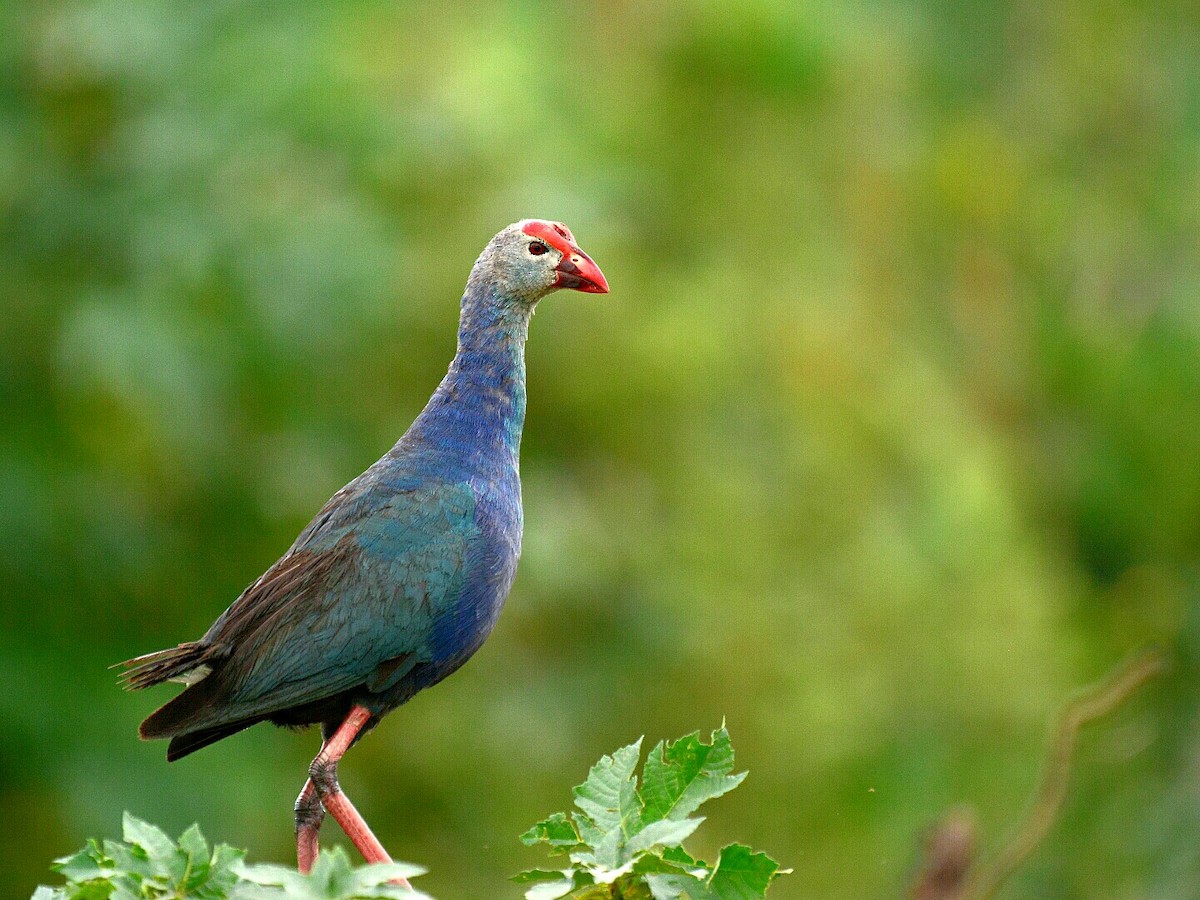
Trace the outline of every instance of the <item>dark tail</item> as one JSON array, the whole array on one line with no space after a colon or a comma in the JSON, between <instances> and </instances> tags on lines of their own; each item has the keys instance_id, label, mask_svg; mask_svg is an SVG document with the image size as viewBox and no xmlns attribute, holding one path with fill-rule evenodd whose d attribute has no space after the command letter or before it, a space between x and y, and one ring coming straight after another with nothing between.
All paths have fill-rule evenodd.
<instances>
[{"instance_id":1,"label":"dark tail","mask_svg":"<svg viewBox=\"0 0 1200 900\"><path fill-rule=\"evenodd\" d=\"M223 679L208 667L215 665L219 669L224 656L212 647L198 642L191 642L145 655L117 664L124 667L120 681L127 690L138 690L172 680L184 682L188 687L145 719L138 730L143 739L171 738L167 758L172 761L262 721L262 715L230 720L230 710L222 708L225 690Z\"/></svg>"},{"instance_id":2,"label":"dark tail","mask_svg":"<svg viewBox=\"0 0 1200 900\"><path fill-rule=\"evenodd\" d=\"M178 735L172 738L168 746L167 757L168 762L176 760L255 724L262 719L249 719L238 722Z\"/></svg>"},{"instance_id":3,"label":"dark tail","mask_svg":"<svg viewBox=\"0 0 1200 900\"><path fill-rule=\"evenodd\" d=\"M262 713L239 716L237 711L225 706L225 687L219 674L214 674L193 684L154 712L141 723L139 734L144 739L171 738L167 758L172 761L251 726L266 718Z\"/></svg>"},{"instance_id":4,"label":"dark tail","mask_svg":"<svg viewBox=\"0 0 1200 900\"><path fill-rule=\"evenodd\" d=\"M120 674L120 683L127 690L137 690L152 686L173 679L180 679L203 664L202 660L209 648L197 642L182 643L176 647L147 654L116 664L126 670Z\"/></svg>"}]
</instances>

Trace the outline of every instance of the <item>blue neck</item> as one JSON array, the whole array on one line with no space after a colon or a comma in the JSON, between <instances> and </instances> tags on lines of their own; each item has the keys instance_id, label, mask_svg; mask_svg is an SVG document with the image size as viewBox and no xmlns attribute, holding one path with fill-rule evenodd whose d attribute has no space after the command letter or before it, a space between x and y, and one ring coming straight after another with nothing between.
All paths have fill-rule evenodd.
<instances>
[{"instance_id":1,"label":"blue neck","mask_svg":"<svg viewBox=\"0 0 1200 900\"><path fill-rule=\"evenodd\" d=\"M526 404L524 348L531 309L527 304L496 295L491 287L470 285L463 298L457 352L448 372L426 406L400 442L433 451L450 467L461 468L468 474L496 478L506 470L517 471Z\"/></svg>"}]
</instances>

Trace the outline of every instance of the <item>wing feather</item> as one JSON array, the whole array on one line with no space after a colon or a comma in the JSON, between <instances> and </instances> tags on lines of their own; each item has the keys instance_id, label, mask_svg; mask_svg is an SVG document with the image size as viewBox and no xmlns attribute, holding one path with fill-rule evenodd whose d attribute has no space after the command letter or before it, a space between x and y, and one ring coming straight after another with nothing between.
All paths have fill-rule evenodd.
<instances>
[{"instance_id":1,"label":"wing feather","mask_svg":"<svg viewBox=\"0 0 1200 900\"><path fill-rule=\"evenodd\" d=\"M443 484L391 493L382 502L354 503L356 515L343 515L340 508L323 510L291 549L227 609L201 641L214 661L212 673L159 710L146 721L143 733L162 735L216 729L233 722L263 718L283 710L327 698L369 681L389 685L430 656L434 620L462 591L469 542L476 532L473 493L467 484ZM385 663L400 658L410 660L399 674L373 676Z\"/></svg>"}]
</instances>

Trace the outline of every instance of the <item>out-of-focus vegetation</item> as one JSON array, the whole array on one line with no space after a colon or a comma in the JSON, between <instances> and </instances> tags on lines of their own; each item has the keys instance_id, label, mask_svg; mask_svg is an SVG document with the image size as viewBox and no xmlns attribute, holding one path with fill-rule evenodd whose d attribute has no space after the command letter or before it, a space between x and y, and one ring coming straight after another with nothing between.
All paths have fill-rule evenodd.
<instances>
[{"instance_id":1,"label":"out-of-focus vegetation","mask_svg":"<svg viewBox=\"0 0 1200 900\"><path fill-rule=\"evenodd\" d=\"M1083 743L1062 820L1009 886L1012 896L1187 898L1200 880L1197 687L1200 671L1200 14L1193 3L724 2L459 4L50 1L0 4L0 792L11 834L0 846L0 895L27 896L47 863L132 808L176 833L193 820L260 859L292 860L291 807L318 738L259 727L168 768L161 746L137 742L136 722L169 694L121 695L106 664L197 636L286 546L326 498L390 447L436 385L453 351L458 297L471 261L495 230L525 215L562 218L606 271L612 295L549 297L532 326L524 465L527 532L521 574L496 634L464 671L399 711L349 756L342 782L394 854L432 869L421 885L437 897L490 897L507 874L541 860L509 837L559 805L563 786L607 748L727 719L753 776L722 808L723 829L795 866L777 897L864 898L899 894L916 864L916 833L955 802L973 803L987 836L1018 819L1034 782L1047 720L1071 691L1147 640L1169 648L1175 668Z\"/></svg>"}]
</instances>

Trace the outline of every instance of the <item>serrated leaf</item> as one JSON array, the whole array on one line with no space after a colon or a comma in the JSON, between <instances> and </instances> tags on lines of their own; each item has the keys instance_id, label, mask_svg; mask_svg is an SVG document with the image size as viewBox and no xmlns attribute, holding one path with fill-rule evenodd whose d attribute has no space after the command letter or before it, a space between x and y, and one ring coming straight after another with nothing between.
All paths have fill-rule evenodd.
<instances>
[{"instance_id":1,"label":"serrated leaf","mask_svg":"<svg viewBox=\"0 0 1200 900\"><path fill-rule=\"evenodd\" d=\"M631 872L633 867L633 860L630 859L619 867L613 868L598 866L591 869L590 873L593 879L596 884L612 884Z\"/></svg>"},{"instance_id":2,"label":"serrated leaf","mask_svg":"<svg viewBox=\"0 0 1200 900\"><path fill-rule=\"evenodd\" d=\"M393 883L398 878L410 879L426 873L426 869L410 864L393 862L369 864L353 870L347 890L338 897L351 898L402 898L402 900L429 900L428 895Z\"/></svg>"},{"instance_id":3,"label":"serrated leaf","mask_svg":"<svg viewBox=\"0 0 1200 900\"><path fill-rule=\"evenodd\" d=\"M427 869L413 864L402 862L389 862L368 864L354 869L355 884L363 886L372 886L393 881L398 878L411 879L426 874Z\"/></svg>"},{"instance_id":4,"label":"serrated leaf","mask_svg":"<svg viewBox=\"0 0 1200 900\"><path fill-rule=\"evenodd\" d=\"M703 744L698 731L667 744L660 742L651 751L644 766L641 792L644 808L642 818L645 823L666 819L685 819L705 801L721 796L739 785L747 773L733 774L734 756L728 731L723 726L711 735L711 744Z\"/></svg>"},{"instance_id":5,"label":"serrated leaf","mask_svg":"<svg viewBox=\"0 0 1200 900\"><path fill-rule=\"evenodd\" d=\"M658 874L690 874L691 867L675 862L670 861L659 855L652 853L643 853L635 861L632 868L632 872L637 875Z\"/></svg>"},{"instance_id":6,"label":"serrated leaf","mask_svg":"<svg viewBox=\"0 0 1200 900\"><path fill-rule=\"evenodd\" d=\"M672 846L680 844L689 837L704 820L703 816L697 818L678 820L667 819L649 823L629 839L626 845L626 852L632 856L658 845Z\"/></svg>"},{"instance_id":7,"label":"serrated leaf","mask_svg":"<svg viewBox=\"0 0 1200 900\"><path fill-rule=\"evenodd\" d=\"M569 818L560 813L536 825L522 836L524 844L549 843L559 852L565 849L576 868L561 871L533 870L518 876L519 883L534 884L527 895L532 898L558 898L571 877L575 884L568 900L611 900L758 900L780 870L770 857L737 844L725 847L716 866L694 859L682 846L704 819L691 815L700 805L739 786L746 773L733 774L734 756L727 730L722 726L704 743L697 732L670 743L658 743L644 765L641 791L635 772L640 751L641 740L601 759L574 792L576 809ZM583 887L582 878L595 883Z\"/></svg>"},{"instance_id":8,"label":"serrated leaf","mask_svg":"<svg viewBox=\"0 0 1200 900\"><path fill-rule=\"evenodd\" d=\"M194 894L209 881L210 871L210 853L209 848L197 824L192 824L179 838L177 853L183 856L185 864L185 877L181 877L180 887L188 894Z\"/></svg>"},{"instance_id":9,"label":"serrated leaf","mask_svg":"<svg viewBox=\"0 0 1200 900\"><path fill-rule=\"evenodd\" d=\"M340 847L335 847L319 854L309 876L309 885L319 896L333 900L347 894L352 872L352 867L347 853Z\"/></svg>"},{"instance_id":10,"label":"serrated leaf","mask_svg":"<svg viewBox=\"0 0 1200 900\"><path fill-rule=\"evenodd\" d=\"M113 886L113 890L109 900L141 900L144 896L142 889L142 879L125 873L111 877L110 882ZM92 898L82 898L78 894L71 900L92 900Z\"/></svg>"},{"instance_id":11,"label":"serrated leaf","mask_svg":"<svg viewBox=\"0 0 1200 900\"><path fill-rule=\"evenodd\" d=\"M708 887L713 900L753 900L764 897L766 891L779 869L778 863L766 854L754 851L744 845L732 844L722 849L715 870L708 880Z\"/></svg>"},{"instance_id":12,"label":"serrated leaf","mask_svg":"<svg viewBox=\"0 0 1200 900\"><path fill-rule=\"evenodd\" d=\"M136 851L140 849L144 854L153 874L174 879L181 878L186 867L186 860L178 854L176 845L163 831L147 822L125 812L123 816L123 838L125 842L134 846L133 857L138 855Z\"/></svg>"},{"instance_id":13,"label":"serrated leaf","mask_svg":"<svg viewBox=\"0 0 1200 900\"><path fill-rule=\"evenodd\" d=\"M354 869L342 848L335 847L319 855L309 876L305 876L288 867L266 864L235 866L236 872L246 881L265 888L281 888L287 898L308 898L328 900L349 900L353 898L401 898L405 900L431 900L426 894L387 883L396 878L412 878L424 873L425 869L406 863L385 863L373 864ZM247 899L267 895L248 892Z\"/></svg>"},{"instance_id":14,"label":"serrated leaf","mask_svg":"<svg viewBox=\"0 0 1200 900\"><path fill-rule=\"evenodd\" d=\"M571 892L593 885L595 881L587 871L571 868L548 872L555 880L532 882L533 886L525 892L526 900L555 900ZM533 875L533 871L545 871L543 870L532 870L524 874Z\"/></svg>"},{"instance_id":15,"label":"serrated leaf","mask_svg":"<svg viewBox=\"0 0 1200 900\"><path fill-rule=\"evenodd\" d=\"M706 887L702 881L690 875L682 873L668 873L664 874L646 874L645 880L653 900L680 900L685 897L689 900L709 900Z\"/></svg>"},{"instance_id":16,"label":"serrated leaf","mask_svg":"<svg viewBox=\"0 0 1200 900\"><path fill-rule=\"evenodd\" d=\"M126 843L138 846L144 850L152 857L167 857L173 855L177 845L159 828L126 812L123 815L123 839Z\"/></svg>"},{"instance_id":17,"label":"serrated leaf","mask_svg":"<svg viewBox=\"0 0 1200 900\"><path fill-rule=\"evenodd\" d=\"M117 841L105 840L103 846L105 856L111 860L114 869L127 873L140 879L154 877L158 874L154 865L144 850Z\"/></svg>"},{"instance_id":18,"label":"serrated leaf","mask_svg":"<svg viewBox=\"0 0 1200 900\"><path fill-rule=\"evenodd\" d=\"M305 877L292 868L274 864L258 864L248 865L243 863L235 865L233 869L239 879L255 884L266 886L289 888L297 892L303 889Z\"/></svg>"},{"instance_id":19,"label":"serrated leaf","mask_svg":"<svg viewBox=\"0 0 1200 900\"><path fill-rule=\"evenodd\" d=\"M624 850L625 840L640 826L641 804L634 773L640 757L640 740L600 759L591 769L585 782L574 789L575 805L581 810L573 817L581 838L591 847L591 861L598 866L616 869L630 859Z\"/></svg>"},{"instance_id":20,"label":"serrated leaf","mask_svg":"<svg viewBox=\"0 0 1200 900\"><path fill-rule=\"evenodd\" d=\"M563 847L574 846L582 841L574 825L563 812L559 812L536 824L520 836L520 840L529 847L542 842L548 843L553 847Z\"/></svg>"},{"instance_id":21,"label":"serrated leaf","mask_svg":"<svg viewBox=\"0 0 1200 900\"><path fill-rule=\"evenodd\" d=\"M584 859L595 865L597 851L603 852L605 841L610 834L614 839L620 836L619 830L608 832L594 824L589 817L581 813L573 813L574 826L581 838L581 842L589 848L587 852L580 851L571 853L571 858L576 860Z\"/></svg>"},{"instance_id":22,"label":"serrated leaf","mask_svg":"<svg viewBox=\"0 0 1200 900\"><path fill-rule=\"evenodd\" d=\"M707 864L700 860L695 859L682 847L677 846L664 849L661 855L664 860L689 868L700 867L707 868Z\"/></svg>"},{"instance_id":23,"label":"serrated leaf","mask_svg":"<svg viewBox=\"0 0 1200 900\"><path fill-rule=\"evenodd\" d=\"M574 869L556 870L532 869L522 871L519 875L511 876L509 880L519 884L526 884L568 879L572 877Z\"/></svg>"},{"instance_id":24,"label":"serrated leaf","mask_svg":"<svg viewBox=\"0 0 1200 900\"><path fill-rule=\"evenodd\" d=\"M632 820L640 810L634 774L640 755L641 738L636 742L618 750L611 755L605 755L591 769L585 782L574 789L575 804L601 832L607 833L620 829L626 820Z\"/></svg>"},{"instance_id":25,"label":"serrated leaf","mask_svg":"<svg viewBox=\"0 0 1200 900\"><path fill-rule=\"evenodd\" d=\"M193 824L183 832L178 841L178 847L186 853L190 854L194 860L209 860L210 852L207 842L203 836L198 824Z\"/></svg>"},{"instance_id":26,"label":"serrated leaf","mask_svg":"<svg viewBox=\"0 0 1200 900\"><path fill-rule=\"evenodd\" d=\"M573 877L564 873L572 870L565 870L565 872L550 872L551 878L532 882L532 886L523 893L526 900L557 900L574 890L576 885Z\"/></svg>"},{"instance_id":27,"label":"serrated leaf","mask_svg":"<svg viewBox=\"0 0 1200 900\"><path fill-rule=\"evenodd\" d=\"M111 869L104 868L88 849L83 849L72 855L55 860L51 867L52 871L58 872L70 881L85 881L105 876L111 873Z\"/></svg>"},{"instance_id":28,"label":"serrated leaf","mask_svg":"<svg viewBox=\"0 0 1200 900\"><path fill-rule=\"evenodd\" d=\"M208 880L205 886L205 891L210 891L213 897L220 897L229 893L232 888L240 879L235 868L242 864L245 856L245 851L233 848L225 844L218 844L213 850L209 866Z\"/></svg>"}]
</instances>

